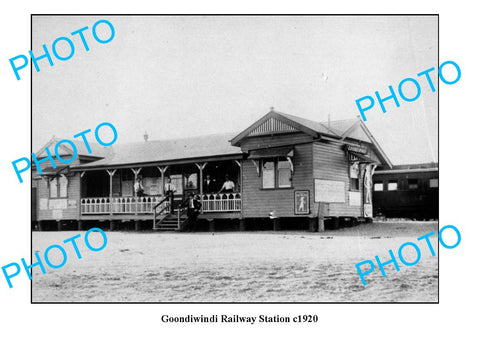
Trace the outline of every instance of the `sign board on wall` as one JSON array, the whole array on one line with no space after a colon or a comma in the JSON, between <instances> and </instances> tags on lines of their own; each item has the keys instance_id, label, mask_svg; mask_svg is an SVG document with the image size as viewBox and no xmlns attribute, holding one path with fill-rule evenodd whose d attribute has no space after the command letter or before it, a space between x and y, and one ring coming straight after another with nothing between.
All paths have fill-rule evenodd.
<instances>
[{"instance_id":1,"label":"sign board on wall","mask_svg":"<svg viewBox=\"0 0 480 349\"><path fill-rule=\"evenodd\" d=\"M145 192L149 195L160 195L161 178L151 177L148 177L144 178L144 183Z\"/></svg>"},{"instance_id":2,"label":"sign board on wall","mask_svg":"<svg viewBox=\"0 0 480 349\"><path fill-rule=\"evenodd\" d=\"M77 200L73 199L69 199L68 202L68 208L77 208Z\"/></svg>"},{"instance_id":3,"label":"sign board on wall","mask_svg":"<svg viewBox=\"0 0 480 349\"><path fill-rule=\"evenodd\" d=\"M294 196L295 210L295 214L299 215L304 214L309 214L310 212L309 197L309 191L307 190L304 190L300 191L295 191Z\"/></svg>"},{"instance_id":4,"label":"sign board on wall","mask_svg":"<svg viewBox=\"0 0 480 349\"><path fill-rule=\"evenodd\" d=\"M324 202L333 203L335 202L340 203L344 203L346 199L345 186L345 182L341 181L324 180L320 179L315 179L315 202Z\"/></svg>"},{"instance_id":5,"label":"sign board on wall","mask_svg":"<svg viewBox=\"0 0 480 349\"><path fill-rule=\"evenodd\" d=\"M44 198L40 198L39 205L40 210L48 210L48 199Z\"/></svg>"},{"instance_id":6,"label":"sign board on wall","mask_svg":"<svg viewBox=\"0 0 480 349\"><path fill-rule=\"evenodd\" d=\"M361 146L349 145L345 145L345 150L348 151L352 151L366 155L368 151L369 150L365 147Z\"/></svg>"},{"instance_id":7,"label":"sign board on wall","mask_svg":"<svg viewBox=\"0 0 480 349\"><path fill-rule=\"evenodd\" d=\"M67 199L50 199L48 203L49 209L54 210L58 210L67 209Z\"/></svg>"},{"instance_id":8,"label":"sign board on wall","mask_svg":"<svg viewBox=\"0 0 480 349\"><path fill-rule=\"evenodd\" d=\"M367 218L371 218L373 217L373 213L372 204L364 204L364 217Z\"/></svg>"},{"instance_id":9,"label":"sign board on wall","mask_svg":"<svg viewBox=\"0 0 480 349\"><path fill-rule=\"evenodd\" d=\"M360 206L361 204L361 197L360 192L355 192L349 191L349 205L354 206Z\"/></svg>"}]
</instances>

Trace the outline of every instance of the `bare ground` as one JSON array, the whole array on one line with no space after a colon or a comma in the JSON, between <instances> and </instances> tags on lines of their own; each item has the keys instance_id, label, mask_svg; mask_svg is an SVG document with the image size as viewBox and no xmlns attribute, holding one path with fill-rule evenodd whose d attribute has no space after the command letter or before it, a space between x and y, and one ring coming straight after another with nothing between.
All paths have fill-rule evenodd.
<instances>
[{"instance_id":1,"label":"bare ground","mask_svg":"<svg viewBox=\"0 0 480 349\"><path fill-rule=\"evenodd\" d=\"M387 277L383 278L377 266L375 272L366 276L367 286L363 286L354 264L378 255L381 261L389 260L388 250L392 249L396 256L400 245L432 231L438 232L438 222L379 222L322 233L293 232L191 233L156 233L106 232L109 242L104 250L97 252L89 251L83 241L84 232L33 232L33 252L38 251L42 257L47 247L53 244L63 245L62 240L81 233L82 238L77 240L83 259L77 259L71 243L65 246L68 256L66 265L58 269L47 268L47 273L43 274L35 266L32 293L32 302L438 302L438 257L432 257L426 244L418 242L422 255L420 262L414 266L406 267L399 261L400 271L396 272L392 264L385 266ZM405 260L414 261L416 254L408 248L404 250ZM55 264L59 260L60 254L52 250L50 257ZM101 238L96 242L92 233L92 245L101 246ZM437 238L431 241L437 252Z\"/></svg>"}]
</instances>

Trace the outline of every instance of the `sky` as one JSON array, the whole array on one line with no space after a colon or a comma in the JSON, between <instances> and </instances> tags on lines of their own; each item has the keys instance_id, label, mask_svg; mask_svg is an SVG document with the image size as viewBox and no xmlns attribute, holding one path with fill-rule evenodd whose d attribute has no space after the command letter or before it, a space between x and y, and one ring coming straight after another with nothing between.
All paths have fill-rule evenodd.
<instances>
[{"instance_id":1,"label":"sky","mask_svg":"<svg viewBox=\"0 0 480 349\"><path fill-rule=\"evenodd\" d=\"M62 36L70 38L76 47L72 59L63 62L53 57L54 65L50 67L46 59L39 60L40 72L32 72L32 151L40 150L53 136L72 139L73 135L107 121L116 126L120 143L142 141L146 130L151 141L230 132L239 133L268 112L272 106L279 111L317 121L355 118L359 113L354 100L378 91L381 96L387 96L389 84L397 91L399 82L435 66L432 76L437 92L432 92L425 79L417 78L422 90L419 98L412 103L399 99L400 107L396 107L393 101L385 101L387 113L383 114L378 105L366 113L366 124L394 164L416 163L438 161L438 21L435 16L34 16L32 22L32 52L40 56L43 43L51 50L53 40ZM116 30L112 42L101 44L93 39L91 28L100 18L110 21ZM70 33L86 26L90 28L84 32L90 50L86 52L78 35L72 37ZM108 26L98 25L98 35L102 38L109 38ZM59 54L68 55L64 41L57 46ZM404 93L411 96L416 93L406 86Z\"/></svg>"}]
</instances>

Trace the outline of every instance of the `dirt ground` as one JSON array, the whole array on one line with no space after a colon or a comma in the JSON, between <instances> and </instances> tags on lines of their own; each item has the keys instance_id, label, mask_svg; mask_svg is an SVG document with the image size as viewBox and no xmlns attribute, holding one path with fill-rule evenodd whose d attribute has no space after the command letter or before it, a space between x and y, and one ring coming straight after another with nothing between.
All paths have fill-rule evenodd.
<instances>
[{"instance_id":1,"label":"dirt ground","mask_svg":"<svg viewBox=\"0 0 480 349\"><path fill-rule=\"evenodd\" d=\"M418 242L416 238L432 231L436 232L432 244L437 252L438 222L377 222L323 233L292 232L192 233L157 233L107 232L108 242L104 250L96 252L88 250L83 239L85 232L33 232L33 252L38 251L42 257L47 247L53 244L65 245L62 241L77 234L83 235L77 240L82 259L78 259L71 244L65 244L68 257L67 263L59 269L47 268L47 274L42 274L39 268L35 266L32 293L32 302L438 302L438 256L432 257L425 242ZM381 261L387 261L389 248L396 254L400 269L398 273L392 264L385 266L386 278L382 277L377 265L373 273L366 276L367 286L363 285L355 267L357 263L367 259L373 260L377 254ZM417 242L422 254L418 265L406 267L398 258L398 247L408 241ZM415 261L416 254L412 248L405 248L403 255L407 261ZM59 263L61 255L56 249L48 254L53 263ZM91 233L92 246L101 246L101 237L96 233Z\"/></svg>"}]
</instances>

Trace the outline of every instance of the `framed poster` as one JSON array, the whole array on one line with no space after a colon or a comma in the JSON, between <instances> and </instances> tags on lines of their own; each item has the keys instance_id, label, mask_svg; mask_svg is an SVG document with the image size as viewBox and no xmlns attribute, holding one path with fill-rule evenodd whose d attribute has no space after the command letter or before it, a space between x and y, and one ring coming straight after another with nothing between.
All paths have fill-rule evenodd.
<instances>
[{"instance_id":1,"label":"framed poster","mask_svg":"<svg viewBox=\"0 0 480 349\"><path fill-rule=\"evenodd\" d=\"M303 190L299 191L295 191L294 193L295 209L295 214L299 215L303 215L311 213L310 212L309 195L309 191L307 190Z\"/></svg>"}]
</instances>

